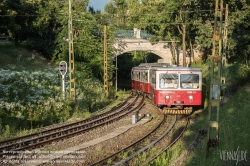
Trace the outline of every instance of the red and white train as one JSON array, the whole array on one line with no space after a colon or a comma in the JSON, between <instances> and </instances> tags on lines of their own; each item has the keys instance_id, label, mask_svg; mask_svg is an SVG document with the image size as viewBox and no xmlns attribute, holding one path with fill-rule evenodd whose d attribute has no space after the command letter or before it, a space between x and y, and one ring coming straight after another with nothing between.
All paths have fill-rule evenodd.
<instances>
[{"instance_id":1,"label":"red and white train","mask_svg":"<svg viewBox=\"0 0 250 166\"><path fill-rule=\"evenodd\" d=\"M197 68L170 66L165 63L144 63L136 67L133 67L131 72L132 90L147 95L158 107L163 108L163 113L176 114L190 114L194 106L202 106L202 73L201 69Z\"/></svg>"}]
</instances>

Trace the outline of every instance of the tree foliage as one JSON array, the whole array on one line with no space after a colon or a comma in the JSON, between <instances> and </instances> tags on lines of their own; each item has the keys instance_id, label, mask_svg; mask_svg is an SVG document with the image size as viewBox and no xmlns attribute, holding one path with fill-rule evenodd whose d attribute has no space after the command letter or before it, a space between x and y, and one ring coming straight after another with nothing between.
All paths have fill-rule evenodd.
<instances>
[{"instance_id":1,"label":"tree foliage","mask_svg":"<svg viewBox=\"0 0 250 166\"><path fill-rule=\"evenodd\" d=\"M181 47L184 52L191 50L193 47L198 48L204 52L205 58L209 55L211 55L213 30L214 25L215 1L183 0L158 0L154 1L146 0L120 0L122 1L113 0L105 6L105 11L110 14L110 18L116 27L124 29L140 28L145 30L149 33L156 35L155 40L178 40L178 46ZM227 3L229 6L229 17L227 29L228 29L228 58L229 62L237 61L241 62L248 63L249 59L249 25L247 20L249 20L249 1L234 1L224 0L223 4L224 8L223 12L225 13L225 7ZM121 3L124 7L118 7ZM223 19L223 24L225 21L223 17ZM120 22L121 18L124 18Z\"/></svg>"},{"instance_id":2,"label":"tree foliage","mask_svg":"<svg viewBox=\"0 0 250 166\"><path fill-rule=\"evenodd\" d=\"M103 30L104 25L108 25L108 43L114 42L115 38L115 30L119 29L130 30L134 28L142 29L156 36L153 40L175 40L179 41L177 46L185 52L190 50L194 47L199 48L209 55L211 55L214 20L214 11L215 1L185 0L110 0L105 7L105 12L95 11L93 7L86 8L89 4L88 0L82 0L78 1L72 0L74 43L74 51L76 61L87 63L91 66L95 76L101 79L103 68L103 39L104 35ZM64 0L2 0L0 3L0 19L1 23L0 28L0 35L8 36L17 45L21 42L26 41L27 45L33 49L43 54L46 58L56 61L68 59L68 18L69 16L68 1ZM228 34L228 56L229 62L244 62L248 65L250 48L249 43L249 12L250 4L247 0L237 1L224 0L223 7L228 3L229 7ZM112 52L114 51L110 43L108 48L110 64L113 60ZM114 70L113 65L110 70Z\"/></svg>"}]
</instances>

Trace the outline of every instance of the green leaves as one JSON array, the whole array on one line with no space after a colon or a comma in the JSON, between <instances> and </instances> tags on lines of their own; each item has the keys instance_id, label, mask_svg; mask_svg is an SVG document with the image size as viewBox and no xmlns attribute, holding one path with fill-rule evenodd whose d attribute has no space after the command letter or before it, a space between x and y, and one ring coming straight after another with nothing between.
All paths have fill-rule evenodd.
<instances>
[{"instance_id":1,"label":"green leaves","mask_svg":"<svg viewBox=\"0 0 250 166\"><path fill-rule=\"evenodd\" d=\"M243 62L245 61L248 67L248 63L250 56L250 52L249 48L250 42L249 32L250 34L250 25L249 21L250 17L250 5L245 2L242 2L237 4L237 8L232 14L229 18L229 33L231 38L230 39L229 44L230 52L236 52L236 54L231 54L230 61L235 61Z\"/></svg>"},{"instance_id":2,"label":"green leaves","mask_svg":"<svg viewBox=\"0 0 250 166\"><path fill-rule=\"evenodd\" d=\"M112 43L115 39L114 35L116 30L120 29L124 30L136 28L142 29L155 36L153 41L164 40L178 40L178 47L182 46L184 51L187 44L187 49L191 49L194 44L201 46L201 49L207 50L207 55L211 54L215 1L185 0L159 0L155 1L149 0L111 0L105 7L105 14L91 8L90 11L85 11L89 0L72 1L72 2L72 11L74 42L74 51L76 61L84 62L92 64L97 77L101 79L103 54L103 26L108 24L108 43ZM0 11L1 17L0 34L9 36L16 45L25 40L27 45L40 52L48 59L59 60L68 60L68 42L64 41L68 38L68 30L69 6L68 1L56 0L6 0L0 2ZM232 1L225 0L224 5L229 2L229 23L227 27L229 36L228 45L229 62L237 61L242 62L248 62L250 53L249 30L250 4L246 1ZM109 44L108 49L109 58L112 60L113 47Z\"/></svg>"}]
</instances>

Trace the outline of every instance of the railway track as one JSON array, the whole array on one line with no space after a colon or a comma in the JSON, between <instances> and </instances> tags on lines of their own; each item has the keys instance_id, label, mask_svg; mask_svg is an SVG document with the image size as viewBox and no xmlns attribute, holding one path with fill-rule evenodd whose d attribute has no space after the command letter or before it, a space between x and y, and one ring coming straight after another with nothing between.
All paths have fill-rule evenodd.
<instances>
[{"instance_id":1,"label":"railway track","mask_svg":"<svg viewBox=\"0 0 250 166\"><path fill-rule=\"evenodd\" d=\"M169 136L170 135L165 135L163 134L161 139L155 143L155 144L157 148L157 152L154 152L154 154L148 154L147 156L147 160L143 161L144 162L143 166L148 164L149 163L150 163L165 152L169 150L182 136L186 130L188 126L189 122L189 118L184 116L183 119L185 120L177 120L175 126L171 129L173 134L171 138L167 136ZM163 145L168 145L166 146L161 146ZM180 116L179 118L181 119Z\"/></svg>"},{"instance_id":2,"label":"railway track","mask_svg":"<svg viewBox=\"0 0 250 166\"><path fill-rule=\"evenodd\" d=\"M177 140L181 138L182 135L186 129L188 123L186 123L184 128L182 128L182 130L178 136L174 136L175 138L169 142L168 146L163 146L166 148L161 148L157 147L158 146L160 145L162 147L161 142L164 142L164 138L165 139L170 135L172 135L168 133L173 130L174 127L177 122L177 115L173 116L168 116L172 118L172 120L168 120L170 119L165 117L161 119L161 123L153 130L145 136L132 144L115 153L104 158L91 164L90 165L90 166L103 165L113 165L117 166L124 165L142 165L146 163L148 163L152 161L173 145ZM150 154L145 154L148 158L140 163L135 164L134 160L143 153L148 153L147 150L156 146L158 150L158 152L153 156ZM130 154L125 159L123 154L124 154Z\"/></svg>"},{"instance_id":3,"label":"railway track","mask_svg":"<svg viewBox=\"0 0 250 166\"><path fill-rule=\"evenodd\" d=\"M144 136L143 137L139 139L122 149L102 159L91 164L90 165L90 166L99 165L113 165L117 163L121 160L123 160L118 156L123 156L124 153L133 155L134 153L135 152L143 147L143 143L144 144L150 140L150 142L154 141L154 140L157 136L156 137L157 130L163 126L164 126L165 123L168 123L164 115L162 114L160 114L157 125Z\"/></svg>"},{"instance_id":4,"label":"railway track","mask_svg":"<svg viewBox=\"0 0 250 166\"><path fill-rule=\"evenodd\" d=\"M14 152L21 152L27 150L33 150L42 147L47 144L51 144L52 142L59 141L70 138L74 136L79 135L98 127L115 122L124 117L129 113L141 107L144 103L144 98L140 97L139 95L134 98L129 98L124 102L108 111L88 119L77 122L71 124L67 124L62 126L53 128L29 135L10 139L0 142L0 158L6 158L6 156L16 154L16 155L20 154Z\"/></svg>"}]
</instances>

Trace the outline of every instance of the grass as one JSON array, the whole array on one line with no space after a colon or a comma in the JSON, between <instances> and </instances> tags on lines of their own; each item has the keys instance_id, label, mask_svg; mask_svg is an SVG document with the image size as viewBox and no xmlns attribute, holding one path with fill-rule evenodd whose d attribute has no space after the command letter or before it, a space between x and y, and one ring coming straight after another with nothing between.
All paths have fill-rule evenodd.
<instances>
[{"instance_id":1,"label":"grass","mask_svg":"<svg viewBox=\"0 0 250 166\"><path fill-rule=\"evenodd\" d=\"M230 152L235 153L240 152L250 151L250 144L249 140L250 136L249 120L250 114L249 109L250 111L250 105L249 101L250 95L250 85L246 85L246 86L242 88L235 94L230 96L226 104L221 107L220 116L220 128L219 132L220 136L220 142L218 147L214 148L210 148L209 152L209 156L207 159L205 155L206 151L206 141L204 140L201 145L197 149L197 150L184 165L190 166L197 165L205 165L209 166L218 165L250 165L250 156L248 153L244 159L249 161L240 161L236 159L230 158L226 155L224 158L220 155L224 152Z\"/></svg>"},{"instance_id":2,"label":"grass","mask_svg":"<svg viewBox=\"0 0 250 166\"><path fill-rule=\"evenodd\" d=\"M3 68L3 67L16 66L17 68L21 68L25 67L26 70L36 70L40 68L44 68L49 67L51 66L51 62L48 60L39 55L39 53L33 50L30 50L24 46L15 46L12 44L1 44L0 47L0 67Z\"/></svg>"},{"instance_id":3,"label":"grass","mask_svg":"<svg viewBox=\"0 0 250 166\"><path fill-rule=\"evenodd\" d=\"M224 104L220 108L219 132L220 140L219 146L215 148L210 148L208 158L206 158L206 144L207 140L203 140L201 144L197 149L194 154L190 156L189 160L184 164L185 166L202 165L212 166L223 165L250 165L250 155L246 156L248 161L243 161L235 160L229 156L230 157L226 159L221 156L222 152L234 153L246 151L250 152L250 143L248 140L250 137L250 129L248 126L248 120L250 116L250 101L249 103L250 95L250 84L245 84L243 80L249 80L247 70L249 74L249 69L243 67L238 64L230 65L228 67L230 72L227 71L226 79L227 83L227 90L229 95ZM197 121L190 129L194 129L198 127L206 129L208 128L207 123L207 109L204 110L201 115L196 115ZM238 68L239 69L232 72L232 69ZM234 83L237 77L238 83ZM233 88L231 85L237 86ZM239 91L235 91L236 88Z\"/></svg>"}]
</instances>

